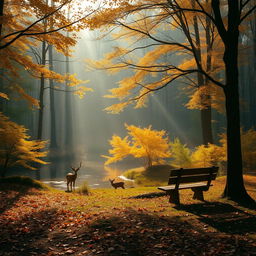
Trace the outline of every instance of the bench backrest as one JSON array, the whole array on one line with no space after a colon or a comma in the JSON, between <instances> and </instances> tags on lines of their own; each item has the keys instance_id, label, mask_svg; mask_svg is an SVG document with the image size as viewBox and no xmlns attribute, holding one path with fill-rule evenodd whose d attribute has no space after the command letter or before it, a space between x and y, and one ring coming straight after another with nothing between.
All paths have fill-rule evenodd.
<instances>
[{"instance_id":1,"label":"bench backrest","mask_svg":"<svg viewBox=\"0 0 256 256\"><path fill-rule=\"evenodd\" d=\"M171 170L168 185L176 185L176 188L178 188L179 184L191 183L200 182L205 182L206 186L210 186L211 181L216 179L217 173L219 168L214 166L212 167L201 168L197 168L183 169L184 168Z\"/></svg>"}]
</instances>

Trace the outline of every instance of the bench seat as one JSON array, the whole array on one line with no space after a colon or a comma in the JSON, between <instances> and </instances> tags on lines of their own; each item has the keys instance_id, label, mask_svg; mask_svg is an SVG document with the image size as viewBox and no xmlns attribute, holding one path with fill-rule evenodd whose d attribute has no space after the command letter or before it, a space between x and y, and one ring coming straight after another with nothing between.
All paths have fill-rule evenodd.
<instances>
[{"instance_id":1,"label":"bench seat","mask_svg":"<svg viewBox=\"0 0 256 256\"><path fill-rule=\"evenodd\" d=\"M169 202L171 203L180 204L179 195L179 190L184 189L190 189L194 192L193 199L197 199L203 201L204 201L203 191L207 191L211 185L212 187L211 181L216 179L217 173L219 168L214 166L212 167L197 168L183 169L184 168L179 169L171 170L169 178L168 185L166 186L162 186L158 187L158 189L166 192L170 197Z\"/></svg>"},{"instance_id":2,"label":"bench seat","mask_svg":"<svg viewBox=\"0 0 256 256\"><path fill-rule=\"evenodd\" d=\"M207 188L207 183L199 182L201 183L197 183L181 184L179 185L179 189L187 189L197 187ZM158 187L159 190L166 191L175 190L175 186L177 185L167 185L169 186L164 186ZM212 185L213 184L209 185L212 186Z\"/></svg>"}]
</instances>

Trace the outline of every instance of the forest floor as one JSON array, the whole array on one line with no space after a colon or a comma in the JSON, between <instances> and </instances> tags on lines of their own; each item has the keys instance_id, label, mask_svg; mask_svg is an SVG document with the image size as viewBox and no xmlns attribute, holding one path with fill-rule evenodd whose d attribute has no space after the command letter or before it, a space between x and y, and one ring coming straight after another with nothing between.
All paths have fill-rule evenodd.
<instances>
[{"instance_id":1,"label":"forest floor","mask_svg":"<svg viewBox=\"0 0 256 256\"><path fill-rule=\"evenodd\" d=\"M12 185L0 184L0 255L28 256L33 255L89 255L93 256L102 255L127 255L131 256L144 255L193 255L197 256L204 255L256 255L256 211L242 207L230 201L219 198L224 187L224 178L219 178L205 195L205 202L193 200L191 191L181 191L181 207L176 207L168 202L168 198L155 187L142 187L126 189L93 189L88 197L74 193L67 193L60 191L47 191ZM249 194L256 200L256 178L251 176L245 176L246 186Z\"/></svg>"}]
</instances>

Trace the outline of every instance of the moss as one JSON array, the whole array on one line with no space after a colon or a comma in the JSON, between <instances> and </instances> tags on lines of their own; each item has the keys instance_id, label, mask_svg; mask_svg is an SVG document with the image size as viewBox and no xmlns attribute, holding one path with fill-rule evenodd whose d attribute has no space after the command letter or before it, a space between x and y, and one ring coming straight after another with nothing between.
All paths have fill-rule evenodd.
<instances>
[{"instance_id":1,"label":"moss","mask_svg":"<svg viewBox=\"0 0 256 256\"><path fill-rule=\"evenodd\" d=\"M127 170L123 175L128 178L131 179L135 180L135 184L142 186L158 186L162 185L167 184L170 172L170 169L172 169L172 167L168 165L155 165L144 169L143 167Z\"/></svg>"}]
</instances>

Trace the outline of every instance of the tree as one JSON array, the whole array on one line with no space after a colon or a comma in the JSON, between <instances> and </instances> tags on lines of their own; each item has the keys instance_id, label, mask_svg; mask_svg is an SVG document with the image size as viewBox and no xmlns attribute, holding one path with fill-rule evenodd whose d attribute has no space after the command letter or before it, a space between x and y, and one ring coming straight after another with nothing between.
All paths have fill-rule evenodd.
<instances>
[{"instance_id":1,"label":"tree","mask_svg":"<svg viewBox=\"0 0 256 256\"><path fill-rule=\"evenodd\" d=\"M256 8L256 5L249 5L252 0L232 0L224 1L216 0L194 1L174 0L162 1L146 0L139 3L136 2L132 4L124 1L118 6L106 10L101 14L104 19L104 24L115 25L123 28L123 32L116 35L120 37L123 35L135 38L135 42L140 38L147 38L151 39L152 43L147 45L135 47L131 50L121 48L117 48L110 54L106 55L104 64L107 66L112 66L111 72L124 69L128 67L135 70L133 76L126 78L119 82L119 87L111 89L109 97L118 99L121 101L106 110L114 112L120 111L125 107L134 102L136 107L145 106L146 96L163 88L182 78L189 79L192 74L202 74L209 82L223 91L225 98L225 105L227 125L227 181L224 196L236 201L247 203L254 202L246 192L243 181L242 155L241 150L240 127L239 92L238 87L238 48L239 29L243 21L249 17ZM216 32L220 40L212 46L217 51L213 61L215 65L212 69L213 73L207 69L207 63L206 59L200 63L193 50L197 46L179 41L177 35L177 40L173 39L174 35L167 40L166 31L174 22L167 22L171 14L177 14L194 16L197 15L198 19L203 18L207 18L211 21ZM177 64L171 57L169 63L161 63L159 60L161 55L169 53L177 54L187 54L188 58L181 64ZM140 50L146 48L150 50L141 58L137 59L134 53ZM154 75L158 78L157 74L162 74L159 80L145 79L145 73L150 73ZM113 63L112 59L123 60L118 62ZM95 27L103 25L98 22ZM160 35L156 32L165 31ZM220 76L224 75L224 81ZM215 74L220 74L217 78Z\"/></svg>"},{"instance_id":2,"label":"tree","mask_svg":"<svg viewBox=\"0 0 256 256\"><path fill-rule=\"evenodd\" d=\"M168 139L166 136L166 132L162 130L160 131L152 130L150 125L148 128L142 128L131 125L125 125L129 135L122 139L122 138L114 134L112 138L109 142L112 147L109 151L110 156L102 156L108 159L104 164L107 165L119 161L130 155L136 158L140 158L144 159L145 166L148 167L152 166L155 163L161 163L162 159L170 157L170 153L169 148Z\"/></svg>"},{"instance_id":3,"label":"tree","mask_svg":"<svg viewBox=\"0 0 256 256\"><path fill-rule=\"evenodd\" d=\"M204 167L215 166L220 165L218 164L226 161L226 152L224 147L215 145L213 144L209 144L207 145L201 145L195 148L195 151L192 153L191 158L193 165L193 167Z\"/></svg>"},{"instance_id":4,"label":"tree","mask_svg":"<svg viewBox=\"0 0 256 256\"><path fill-rule=\"evenodd\" d=\"M173 160L171 161L171 165L175 167L184 168L190 167L192 166L191 151L186 145L182 144L178 138L175 138L173 142L172 141L170 142L171 156Z\"/></svg>"},{"instance_id":5,"label":"tree","mask_svg":"<svg viewBox=\"0 0 256 256\"><path fill-rule=\"evenodd\" d=\"M21 1L13 0L11 1L1 1L0 9L1 21L1 25L0 54L1 58L0 69L3 70L1 77L3 80L8 81L8 89L16 91L32 105L39 107L38 101L27 94L22 88L17 81L11 78L19 78L19 68L22 67L30 73L34 77L38 78L43 76L44 79L49 79L63 83L67 80L70 85L75 85L81 82L72 75L61 75L50 70L44 62L44 56L40 61L40 55L34 51L36 55L37 63L32 60L28 47L37 47L39 42L47 42L48 45L53 45L58 52L66 54L70 54L67 48L75 45L76 41L76 36L74 32L71 37L64 36L61 31L77 32L84 27L86 17L92 13L88 11L86 15L78 11L80 4L74 0L54 0L55 5L50 6L48 2L44 0L34 1ZM72 10L73 15L67 18L65 6L72 2L76 6ZM8 95L2 87L0 97L8 98ZM87 89L81 88L79 95L84 94ZM51 19L51 24L48 23Z\"/></svg>"},{"instance_id":6,"label":"tree","mask_svg":"<svg viewBox=\"0 0 256 256\"><path fill-rule=\"evenodd\" d=\"M10 119L1 113L0 114L0 164L2 167L1 172L1 176L4 177L8 168L14 166L22 166L33 170L37 169L30 164L35 163L45 164L47 163L40 158L47 156L47 151L40 151L45 148L47 141L28 140L31 138L27 134L27 129L23 126L17 124L9 120Z\"/></svg>"},{"instance_id":7,"label":"tree","mask_svg":"<svg viewBox=\"0 0 256 256\"><path fill-rule=\"evenodd\" d=\"M127 95L119 95L120 91L124 92L124 90L112 89L110 97L115 97L120 99L123 103L127 99L134 103L137 100L143 103L140 105L135 103L137 108L145 105L145 99L147 95L146 90L154 91L162 88L170 83L168 76L173 78L172 82L186 78L182 75L175 76L175 68L172 63L183 62L179 68L200 68L203 64L208 73L212 73L216 68L213 64L212 49L216 36L212 23L208 17L199 17L195 14L180 12L172 12L167 10L172 8L171 4L167 7L166 1L157 2L153 1L143 1L143 3L132 7L125 4L114 12L123 11L121 15L129 18L123 20L116 15L116 20L111 20L107 19L105 23L112 23L121 29L115 36L119 39L134 39L134 43L126 45L126 49L118 47L111 53L105 56L102 62L94 62L94 67L106 69L111 72L121 71L125 69L129 69L134 70L135 75L133 80L133 75L120 81L120 87L126 87L127 91ZM201 115L202 137L204 144L213 143L211 115L211 107L212 99L211 90L215 95L215 89L210 90L211 84L209 80L201 73L190 72L185 74L187 78L182 81L185 84L192 85L194 95L187 106L191 109L200 109ZM118 104L106 109L114 113L120 111L128 104ZM141 88L140 93L144 99L137 99L132 97L135 85L139 89ZM173 37L169 37L167 33L163 34L162 30L166 31L171 27L173 27L172 33L179 37L178 41L174 41ZM185 56L182 61L177 55ZM141 56L140 52L147 51L147 53ZM133 87L128 88L128 83L133 84ZM191 0L191 5L194 6L196 2ZM179 30L184 34L181 37ZM161 46L165 46L160 51ZM112 17L114 15L107 13Z\"/></svg>"}]
</instances>

